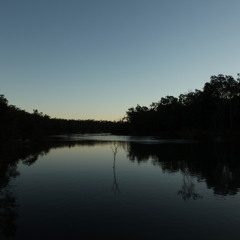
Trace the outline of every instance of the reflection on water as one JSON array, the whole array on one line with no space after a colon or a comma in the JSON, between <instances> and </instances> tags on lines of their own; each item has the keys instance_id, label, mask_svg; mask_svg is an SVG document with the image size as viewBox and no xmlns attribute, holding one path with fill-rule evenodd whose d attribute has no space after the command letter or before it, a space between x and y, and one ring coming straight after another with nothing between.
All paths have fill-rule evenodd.
<instances>
[{"instance_id":1,"label":"reflection on water","mask_svg":"<svg viewBox=\"0 0 240 240\"><path fill-rule=\"evenodd\" d=\"M1 189L0 194L0 230L3 235L7 237L14 235L16 231L16 227L15 220L16 220L18 215L17 210L16 200L12 192L11 191L10 187L8 187L4 189Z\"/></svg>"},{"instance_id":2,"label":"reflection on water","mask_svg":"<svg viewBox=\"0 0 240 240\"><path fill-rule=\"evenodd\" d=\"M187 143L172 141L166 142L147 138L139 140L128 141L122 137L117 140L115 136L97 136L97 139L92 136L88 139L86 135L82 138L56 139L51 142L36 144L30 143L0 144L0 236L12 239L40 239L45 234L55 235L60 226L65 226L65 230L72 233L71 238L77 234L94 238L104 237L111 239L126 239L127 235L131 239L144 239L170 236L169 227L179 229L179 237L184 236L185 223L191 226L192 231L197 230L200 223L219 221L219 215L228 220L228 227L223 220L222 225L227 228L226 236L222 233L222 238L230 235L233 240L236 233L240 233L235 225L240 223L240 213L231 212L233 207L240 207L239 203L232 198L228 200L228 204L216 202L215 196L226 196L239 197L240 181L240 150L237 143L224 144L208 143ZM56 226L48 227L44 221L49 216L56 222ZM117 225L113 224L113 219L125 229L116 236ZM211 220L208 215L201 215L204 210L212 211ZM59 230L57 237L63 239L68 236ZM148 223L142 227L142 220L148 217ZM186 203L186 199L189 204L190 210L180 202ZM108 189L109 183L112 190L109 194L104 188ZM222 212L215 212L217 203ZM42 235L34 233L34 229L38 232L43 228ZM32 182L26 179L33 173ZM192 219L199 216L197 225ZM25 189L30 189L36 194L32 195ZM31 218L35 219L35 225L31 225ZM96 230L89 235L91 227ZM211 230L217 231L214 226L210 226ZM120 193L118 180L121 184L121 195ZM179 206L183 208L184 214L180 211ZM58 151L62 151L60 155L55 155ZM41 215L44 208L46 215ZM62 213L69 217L62 218ZM118 196L112 200L111 195ZM200 205L194 207L193 202ZM38 218L33 217L33 211ZM60 159L64 153L64 160ZM207 203L214 208L207 207ZM23 166L30 167L26 170ZM29 235L24 235L25 230ZM37 194L41 194L41 200ZM195 211L195 217L191 212ZM198 235L200 239L204 235ZM212 217L216 215L216 220ZM55 199L54 203L50 202ZM161 222L161 226L157 224ZM33 230L29 232L29 228Z\"/></svg>"},{"instance_id":3,"label":"reflection on water","mask_svg":"<svg viewBox=\"0 0 240 240\"><path fill-rule=\"evenodd\" d=\"M113 154L113 180L112 191L113 191L115 195L120 192L117 180L116 173L116 159L117 151L119 146L115 141L111 147Z\"/></svg>"},{"instance_id":4,"label":"reflection on water","mask_svg":"<svg viewBox=\"0 0 240 240\"><path fill-rule=\"evenodd\" d=\"M193 182L192 177L190 173L188 168L186 167L184 171L182 173L182 185L181 190L178 191L178 194L181 195L184 200L188 200L192 199L195 200L203 197L199 194L195 192L195 184Z\"/></svg>"},{"instance_id":5,"label":"reflection on water","mask_svg":"<svg viewBox=\"0 0 240 240\"><path fill-rule=\"evenodd\" d=\"M161 166L162 170L165 172L181 172L183 176L183 182L186 182L186 178L191 178L191 176L197 176L199 181L203 180L206 181L208 187L213 189L215 194L224 195L233 195L238 192L240 185L240 152L237 145L229 144L188 144L171 144L151 145L130 143L128 150L128 156L131 161L136 161L139 163L151 160L152 164Z\"/></svg>"}]
</instances>

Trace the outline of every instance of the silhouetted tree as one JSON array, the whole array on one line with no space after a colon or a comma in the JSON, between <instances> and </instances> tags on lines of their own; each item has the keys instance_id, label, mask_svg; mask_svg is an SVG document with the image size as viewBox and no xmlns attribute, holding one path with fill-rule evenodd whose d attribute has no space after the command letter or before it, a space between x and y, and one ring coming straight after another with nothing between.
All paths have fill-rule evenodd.
<instances>
[{"instance_id":1,"label":"silhouetted tree","mask_svg":"<svg viewBox=\"0 0 240 240\"><path fill-rule=\"evenodd\" d=\"M203 90L197 90L184 94L180 94L178 98L171 96L166 96L156 103L152 103L149 108L147 107L138 105L134 108L129 108L126 114L126 119L130 127L129 129L132 134L142 134L163 135L164 133L168 133L172 135L178 133L189 133L193 135L205 133L235 133L240 130L238 122L240 121L240 84L239 79L235 80L232 76L225 76L220 74L220 75L211 77L210 82L205 83Z\"/></svg>"},{"instance_id":2,"label":"silhouetted tree","mask_svg":"<svg viewBox=\"0 0 240 240\"><path fill-rule=\"evenodd\" d=\"M8 101L4 95L0 95L0 140L14 139L29 140L33 140L38 141L46 138L51 135L60 134L83 133L113 133L117 134L121 133L123 134L127 132L127 127L128 123L125 121L120 121L116 122L108 121L82 120L71 120L63 119L51 118L47 115L40 112L36 109L33 110L33 113L29 113L16 107L12 105L8 105Z\"/></svg>"}]
</instances>

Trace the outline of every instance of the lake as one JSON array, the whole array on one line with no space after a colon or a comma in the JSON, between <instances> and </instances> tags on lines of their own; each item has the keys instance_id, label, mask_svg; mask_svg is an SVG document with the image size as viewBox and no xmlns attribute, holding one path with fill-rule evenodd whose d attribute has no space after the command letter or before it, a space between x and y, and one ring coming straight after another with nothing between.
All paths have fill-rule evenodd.
<instances>
[{"instance_id":1,"label":"lake","mask_svg":"<svg viewBox=\"0 0 240 240\"><path fill-rule=\"evenodd\" d=\"M175 140L150 137L137 137L102 135L74 135L54 137L51 141L41 143L18 143L10 144L2 143L0 149L0 239L140 239L239 239L240 233L240 153L239 144L235 143L200 142L185 140Z\"/></svg>"}]
</instances>

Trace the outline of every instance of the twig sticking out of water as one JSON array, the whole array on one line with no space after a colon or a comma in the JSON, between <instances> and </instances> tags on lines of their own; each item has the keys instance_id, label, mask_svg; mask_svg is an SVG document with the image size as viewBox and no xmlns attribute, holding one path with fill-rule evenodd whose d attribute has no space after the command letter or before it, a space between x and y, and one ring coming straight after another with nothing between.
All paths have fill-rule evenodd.
<instances>
[{"instance_id":1,"label":"twig sticking out of water","mask_svg":"<svg viewBox=\"0 0 240 240\"><path fill-rule=\"evenodd\" d=\"M111 147L114 157L113 168L115 168L115 164L117 151L119 146L118 146L115 142L113 146L111 146Z\"/></svg>"},{"instance_id":2,"label":"twig sticking out of water","mask_svg":"<svg viewBox=\"0 0 240 240\"><path fill-rule=\"evenodd\" d=\"M115 168L116 156L118 149L119 146L118 146L115 142L113 146L111 146L111 148L114 156L113 165L113 183L112 190L116 196L117 193L119 193L119 189L117 181Z\"/></svg>"}]
</instances>

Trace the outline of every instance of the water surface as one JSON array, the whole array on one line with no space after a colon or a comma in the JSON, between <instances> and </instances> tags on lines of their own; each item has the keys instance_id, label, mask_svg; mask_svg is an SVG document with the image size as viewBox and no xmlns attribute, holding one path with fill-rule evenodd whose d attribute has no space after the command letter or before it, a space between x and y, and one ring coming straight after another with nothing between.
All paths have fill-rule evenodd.
<instances>
[{"instance_id":1,"label":"water surface","mask_svg":"<svg viewBox=\"0 0 240 240\"><path fill-rule=\"evenodd\" d=\"M240 185L240 152L234 144L201 143L177 140L165 140L149 137L139 138L135 137L90 135L77 135L69 137L54 138L52 142L37 144L18 144L2 147L0 157L0 221L1 239L130 239L239 239L240 233L240 197L239 193Z\"/></svg>"}]
</instances>

